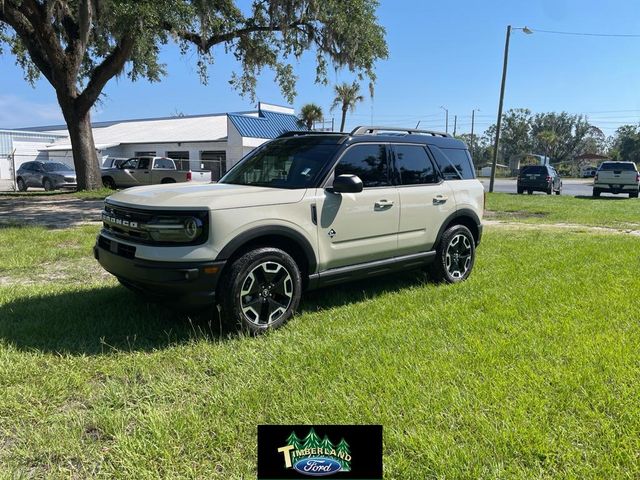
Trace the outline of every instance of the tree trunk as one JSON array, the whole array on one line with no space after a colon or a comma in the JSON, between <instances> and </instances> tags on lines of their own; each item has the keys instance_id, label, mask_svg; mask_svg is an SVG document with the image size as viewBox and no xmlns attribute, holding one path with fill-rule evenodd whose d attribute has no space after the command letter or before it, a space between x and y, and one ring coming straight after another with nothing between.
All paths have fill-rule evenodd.
<instances>
[{"instance_id":1,"label":"tree trunk","mask_svg":"<svg viewBox=\"0 0 640 480\"><path fill-rule=\"evenodd\" d=\"M340 132L344 132L345 123L346 119L347 109L343 109L342 112L342 116L341 123Z\"/></svg>"},{"instance_id":2,"label":"tree trunk","mask_svg":"<svg viewBox=\"0 0 640 480\"><path fill-rule=\"evenodd\" d=\"M71 141L73 157L77 176L78 190L89 190L101 188L102 183L95 145L92 131L89 111L82 113L77 111L79 110L72 105L67 107L62 108Z\"/></svg>"}]
</instances>

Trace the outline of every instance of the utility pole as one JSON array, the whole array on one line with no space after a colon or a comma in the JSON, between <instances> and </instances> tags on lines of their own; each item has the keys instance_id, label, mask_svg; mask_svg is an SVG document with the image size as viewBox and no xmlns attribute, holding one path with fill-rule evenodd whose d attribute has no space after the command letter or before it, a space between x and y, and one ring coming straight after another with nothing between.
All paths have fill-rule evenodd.
<instances>
[{"instance_id":1,"label":"utility pole","mask_svg":"<svg viewBox=\"0 0 640 480\"><path fill-rule=\"evenodd\" d=\"M457 115L454 115L454 125L453 134L454 138L456 136L457 126Z\"/></svg>"},{"instance_id":2,"label":"utility pole","mask_svg":"<svg viewBox=\"0 0 640 480\"><path fill-rule=\"evenodd\" d=\"M475 111L481 111L478 109L473 109L472 111L471 128L471 132L470 149L472 154L473 154L474 142L474 135L475 115Z\"/></svg>"},{"instance_id":3,"label":"utility pole","mask_svg":"<svg viewBox=\"0 0 640 480\"><path fill-rule=\"evenodd\" d=\"M445 133L448 133L448 109L443 106L439 107L445 111Z\"/></svg>"},{"instance_id":4,"label":"utility pole","mask_svg":"<svg viewBox=\"0 0 640 480\"><path fill-rule=\"evenodd\" d=\"M497 120L496 127L496 132L490 181L489 192L493 192L494 187L500 137L503 106L507 72L510 37L512 29L511 25L507 25L505 44L503 66L501 86ZM521 30L527 34L533 34L532 30L525 26L522 28L515 28L515 30Z\"/></svg>"},{"instance_id":5,"label":"utility pole","mask_svg":"<svg viewBox=\"0 0 640 480\"><path fill-rule=\"evenodd\" d=\"M501 129L502 116L504 96L508 63L508 57L510 37L512 28L509 24L507 28L504 53L503 67L499 102L496 129L496 134L495 138L493 156L489 189L489 192L493 192L494 188L496 170Z\"/></svg>"}]
</instances>

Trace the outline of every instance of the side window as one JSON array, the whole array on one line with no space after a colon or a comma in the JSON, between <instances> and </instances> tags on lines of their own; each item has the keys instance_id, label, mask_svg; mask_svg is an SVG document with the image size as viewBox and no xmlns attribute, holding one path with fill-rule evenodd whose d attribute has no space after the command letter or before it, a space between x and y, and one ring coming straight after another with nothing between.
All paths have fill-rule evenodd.
<instances>
[{"instance_id":1,"label":"side window","mask_svg":"<svg viewBox=\"0 0 640 480\"><path fill-rule=\"evenodd\" d=\"M471 179L475 178L475 174L473 168L470 157L466 149L456 149L440 148L430 145L430 149L434 155L437 164L446 180L467 179Z\"/></svg>"},{"instance_id":2,"label":"side window","mask_svg":"<svg viewBox=\"0 0 640 480\"><path fill-rule=\"evenodd\" d=\"M26 162L20 167L23 169L27 171L32 171L32 165L34 165L30 162Z\"/></svg>"},{"instance_id":3,"label":"side window","mask_svg":"<svg viewBox=\"0 0 640 480\"><path fill-rule=\"evenodd\" d=\"M364 188L387 186L391 185L388 168L387 155L387 150L384 144L360 144L352 147L346 151L335 168L335 177L344 174L355 174L362 180Z\"/></svg>"},{"instance_id":4,"label":"side window","mask_svg":"<svg viewBox=\"0 0 640 480\"><path fill-rule=\"evenodd\" d=\"M173 169L174 166L172 161L166 158L159 158L154 160L154 167L152 168L159 169Z\"/></svg>"},{"instance_id":5,"label":"side window","mask_svg":"<svg viewBox=\"0 0 640 480\"><path fill-rule=\"evenodd\" d=\"M150 164L150 159L148 158L140 158L138 162L137 170L138 169L148 169Z\"/></svg>"},{"instance_id":6,"label":"side window","mask_svg":"<svg viewBox=\"0 0 640 480\"><path fill-rule=\"evenodd\" d=\"M400 185L411 185L437 183L438 179L431 161L428 156L424 147L416 145L394 145L395 155L395 163L399 176Z\"/></svg>"}]
</instances>

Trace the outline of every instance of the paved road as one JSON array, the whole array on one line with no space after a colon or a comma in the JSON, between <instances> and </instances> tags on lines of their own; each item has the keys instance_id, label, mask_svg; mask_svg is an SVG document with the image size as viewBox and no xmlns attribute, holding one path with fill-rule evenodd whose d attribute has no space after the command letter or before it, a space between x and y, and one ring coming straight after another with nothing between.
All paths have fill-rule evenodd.
<instances>
[{"instance_id":1,"label":"paved road","mask_svg":"<svg viewBox=\"0 0 640 480\"><path fill-rule=\"evenodd\" d=\"M592 196L592 189L593 179L563 179L563 186L562 195L577 196ZM494 192L516 193L516 180L512 179L496 179L494 186ZM489 178L480 178L486 190L489 188ZM537 192L534 194L545 194L543 193Z\"/></svg>"}]
</instances>

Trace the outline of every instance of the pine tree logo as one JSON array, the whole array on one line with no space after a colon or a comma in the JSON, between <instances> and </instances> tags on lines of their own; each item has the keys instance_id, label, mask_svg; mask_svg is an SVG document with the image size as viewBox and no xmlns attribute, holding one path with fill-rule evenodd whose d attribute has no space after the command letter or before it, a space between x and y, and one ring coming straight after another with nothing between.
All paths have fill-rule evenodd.
<instances>
[{"instance_id":1,"label":"pine tree logo","mask_svg":"<svg viewBox=\"0 0 640 480\"><path fill-rule=\"evenodd\" d=\"M286 440L287 445L278 448L278 452L283 454L286 468L292 468L301 473L308 475L319 476L330 475L340 471L345 472L351 471L351 454L349 444L342 438L336 447L326 434L321 439L312 426L303 440L293 430Z\"/></svg>"}]
</instances>

